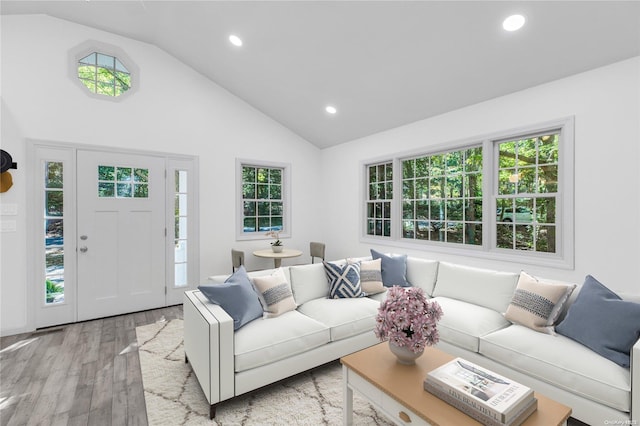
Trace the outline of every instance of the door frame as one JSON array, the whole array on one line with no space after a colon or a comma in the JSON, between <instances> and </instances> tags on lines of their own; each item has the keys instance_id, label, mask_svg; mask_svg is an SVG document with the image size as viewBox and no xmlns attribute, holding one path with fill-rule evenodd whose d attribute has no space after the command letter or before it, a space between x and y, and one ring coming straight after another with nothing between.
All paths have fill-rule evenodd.
<instances>
[{"instance_id":1,"label":"door frame","mask_svg":"<svg viewBox=\"0 0 640 426\"><path fill-rule=\"evenodd\" d=\"M98 151L125 155L133 154L164 158L165 168L165 257L165 306L182 303L181 296L184 291L196 288L199 283L199 161L197 156L133 149L32 139L26 139L26 156L30 169L26 175L27 196L26 201L27 244L28 262L32 267L27 268L27 323L29 329L53 326L57 324L41 325L38 309L55 309L54 305L44 308L39 298L44 280L44 252L42 224L42 190L39 179L43 176L40 167L42 161L46 161L41 154L47 151L58 151L65 162L65 182L71 176L71 183L68 189L65 183L64 192L65 226L64 231L65 256L65 289L69 280L74 306L61 324L78 322L77 295L77 195L77 150ZM173 179L167 179L167 174L176 167L189 173L189 202L188 249L187 287L175 287L173 274L174 252L171 248L174 246L174 196L175 188Z\"/></svg>"}]
</instances>

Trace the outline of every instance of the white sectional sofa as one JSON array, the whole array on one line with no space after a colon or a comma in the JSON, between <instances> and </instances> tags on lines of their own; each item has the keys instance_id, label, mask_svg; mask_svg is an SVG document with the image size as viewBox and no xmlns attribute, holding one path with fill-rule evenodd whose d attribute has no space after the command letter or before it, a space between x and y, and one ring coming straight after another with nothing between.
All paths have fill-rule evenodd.
<instances>
[{"instance_id":1,"label":"white sectional sofa","mask_svg":"<svg viewBox=\"0 0 640 426\"><path fill-rule=\"evenodd\" d=\"M633 391L633 387L640 385L640 340L634 344L631 356L631 368L622 367L565 336L545 334L507 321L503 315L512 299L520 274L480 269L408 256L406 263L406 278L411 285L421 287L442 306L444 314L438 326L440 337L439 348L456 356L461 356L522 383L572 408L572 417L592 425L613 424L636 424L640 419L640 390ZM379 302L384 299L385 293L354 299L328 299L329 287L322 263L281 268L291 286L297 309L273 318L255 319L234 332L233 319L219 306L212 303L198 290L186 292L184 297L185 353L211 407L211 418L215 415L216 404L378 343L373 332ZM250 277L272 274L273 269L248 273ZM212 283L222 283L228 276L210 277ZM580 291L578 286L565 306L565 311ZM632 301L640 302L640 295L628 296Z\"/></svg>"}]
</instances>

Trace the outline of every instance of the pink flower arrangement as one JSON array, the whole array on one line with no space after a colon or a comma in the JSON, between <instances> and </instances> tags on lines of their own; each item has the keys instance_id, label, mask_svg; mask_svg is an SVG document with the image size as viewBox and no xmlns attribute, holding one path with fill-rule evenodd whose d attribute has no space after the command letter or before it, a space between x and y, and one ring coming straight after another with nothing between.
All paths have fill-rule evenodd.
<instances>
[{"instance_id":1,"label":"pink flower arrangement","mask_svg":"<svg viewBox=\"0 0 640 426\"><path fill-rule=\"evenodd\" d=\"M380 305L376 319L375 335L382 341L387 339L392 343L400 347L405 347L416 353L422 352L426 346L432 346L440 340L437 328L437 323L441 318L443 314L441 307L436 301L429 301L420 287L405 287L393 286L388 290L386 299Z\"/></svg>"}]
</instances>

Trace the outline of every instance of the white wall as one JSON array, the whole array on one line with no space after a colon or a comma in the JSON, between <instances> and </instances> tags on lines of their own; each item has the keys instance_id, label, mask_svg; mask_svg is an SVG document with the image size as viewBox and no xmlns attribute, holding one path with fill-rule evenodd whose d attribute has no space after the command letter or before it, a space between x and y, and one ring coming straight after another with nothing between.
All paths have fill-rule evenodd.
<instances>
[{"instance_id":1,"label":"white wall","mask_svg":"<svg viewBox=\"0 0 640 426\"><path fill-rule=\"evenodd\" d=\"M322 239L318 225L320 217L308 197L319 192L319 150L287 129L154 46L46 16L8 16L2 15L2 34L2 148L10 152L20 167L13 174L16 185L8 192L0 195L0 202L18 204L17 231L1 234L0 333L4 335L31 329L33 325L28 323L27 309L32 309L33 301L27 299L27 286L36 284L27 282L28 255L25 243L29 224L25 222L26 194L25 139L32 139L138 149L200 156L200 281L205 280L208 275L226 273L231 270L230 247L245 249L248 269L272 266L271 260L255 258L249 254L254 248L268 248L267 241L235 242L235 157L292 164L292 212L293 236L284 244L302 249L305 254L295 262L308 261L308 241ZM88 40L93 40L119 46L140 68L140 89L121 102L98 100L84 94L69 76L68 51Z\"/></svg>"},{"instance_id":2,"label":"white wall","mask_svg":"<svg viewBox=\"0 0 640 426\"><path fill-rule=\"evenodd\" d=\"M340 209L326 209L324 213L325 223L332 224L325 229L324 237L331 245L333 257L368 255L371 247L386 251L411 254L479 266L517 271L523 268L541 276L582 283L586 274L591 274L615 291L640 294L640 166L640 57L628 60L404 126L322 151L323 159L323 181L325 198ZM359 212L361 199L360 161L488 134L575 115L575 270L568 270L539 267L431 252L426 248L422 250L408 250L401 247L375 246L359 241L360 219L357 214L344 215L344 211Z\"/></svg>"},{"instance_id":3,"label":"white wall","mask_svg":"<svg viewBox=\"0 0 640 426\"><path fill-rule=\"evenodd\" d=\"M1 147L11 152L20 169L12 171L15 187L0 196L0 202L18 204L18 217L3 216L1 220L16 220L17 231L0 234L0 335L31 329L27 313L33 303L27 296L27 268L31 267L25 243L28 225L25 220L26 196L25 139L34 139L129 148L197 155L200 159L200 278L230 271L230 247L238 247L248 251L265 246L266 242L236 242L233 230L235 215L234 171L236 157L292 163L293 237L285 244L305 250L305 256L295 262L307 261L308 240L326 240L329 259L367 254L371 245L359 242L360 161L572 115L576 118L575 169L575 270L526 267L531 273L580 282L588 272L616 291L639 293L640 268L640 57L473 106L321 151L168 55L153 46L45 16L2 16ZM141 73L140 91L122 102L99 101L83 94L69 77L67 52L88 39L116 45L137 63ZM481 266L519 271L522 265L398 248L401 252ZM248 268L267 267L272 263L247 255ZM385 246L380 250L395 251Z\"/></svg>"}]
</instances>

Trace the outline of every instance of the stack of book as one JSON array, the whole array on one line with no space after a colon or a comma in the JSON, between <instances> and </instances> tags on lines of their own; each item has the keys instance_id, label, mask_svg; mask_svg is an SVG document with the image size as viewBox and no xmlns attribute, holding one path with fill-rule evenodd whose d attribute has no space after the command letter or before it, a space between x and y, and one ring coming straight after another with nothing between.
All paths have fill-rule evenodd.
<instances>
[{"instance_id":1,"label":"stack of book","mask_svg":"<svg viewBox=\"0 0 640 426\"><path fill-rule=\"evenodd\" d=\"M492 426L517 426L523 423L537 408L537 400L532 389L461 358L457 358L428 373L424 383L424 389L485 425Z\"/></svg>"}]
</instances>

